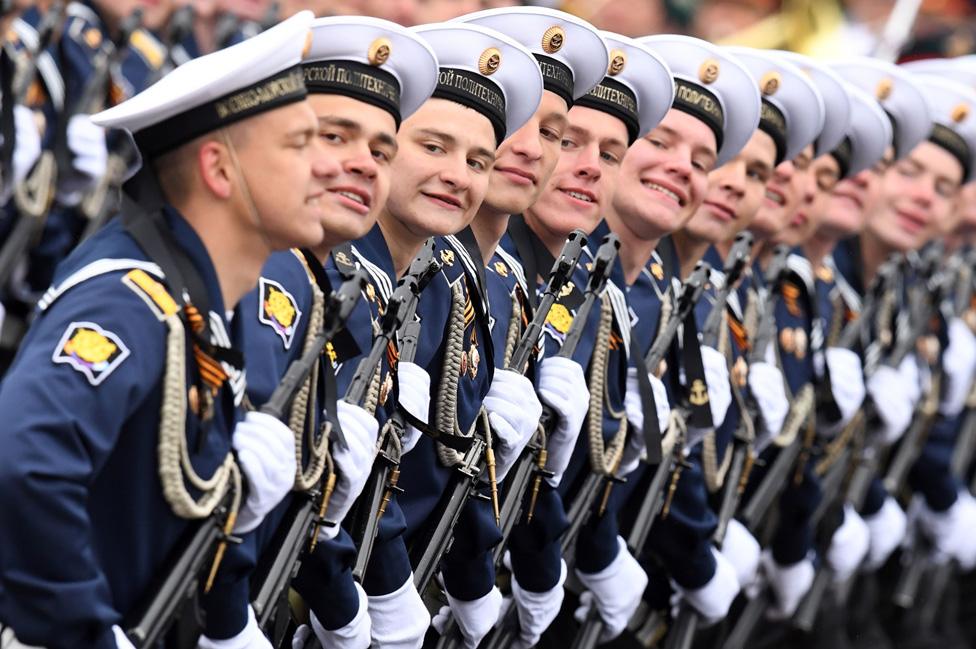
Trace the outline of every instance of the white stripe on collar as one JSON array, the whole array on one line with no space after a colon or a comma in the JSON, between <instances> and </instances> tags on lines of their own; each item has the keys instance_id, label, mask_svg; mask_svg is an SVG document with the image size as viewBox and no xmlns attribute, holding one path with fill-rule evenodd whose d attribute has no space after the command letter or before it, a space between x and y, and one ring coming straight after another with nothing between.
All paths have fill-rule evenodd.
<instances>
[{"instance_id":1,"label":"white stripe on collar","mask_svg":"<svg viewBox=\"0 0 976 649\"><path fill-rule=\"evenodd\" d=\"M360 253L357 248L353 245L351 249L354 255L378 288L380 296L385 304L388 301L393 291L391 278L385 272Z\"/></svg>"}]
</instances>

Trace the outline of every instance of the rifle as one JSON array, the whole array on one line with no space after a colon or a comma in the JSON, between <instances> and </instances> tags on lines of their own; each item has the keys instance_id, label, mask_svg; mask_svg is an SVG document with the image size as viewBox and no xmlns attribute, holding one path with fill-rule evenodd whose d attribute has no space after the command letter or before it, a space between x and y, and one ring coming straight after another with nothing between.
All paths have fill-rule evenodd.
<instances>
[{"instance_id":1,"label":"rifle","mask_svg":"<svg viewBox=\"0 0 976 649\"><path fill-rule=\"evenodd\" d=\"M747 411L742 413L742 421L733 438L733 454L720 505L717 526L712 538L714 544L720 548L724 539L728 524L734 514L748 478L745 469L751 450L754 437L753 422L758 416L758 409L751 400L746 406ZM703 345L717 348L728 298L749 262L753 238L746 230L737 236L724 264L725 283L718 292L716 300L703 329ZM690 649L702 617L692 606L684 602L679 605L678 615L666 641L666 649ZM765 335L763 340L753 346L749 358L749 364L762 361L765 357L765 351L772 337L767 330L774 326L774 306L768 303L762 315L760 329ZM786 263L789 252L785 246L779 246L776 251L765 276L766 285L772 287L774 299L780 279L786 269Z\"/></svg>"},{"instance_id":2,"label":"rifle","mask_svg":"<svg viewBox=\"0 0 976 649\"><path fill-rule=\"evenodd\" d=\"M281 546L271 553L270 565L256 572L257 593L252 603L259 626L265 628L272 619L278 603L283 601L289 583L299 568L302 549L308 543L309 552L315 549L318 539L319 528L324 525L338 525L339 521L326 521L325 516L337 477L333 469L325 479L321 490L306 492L305 497L295 499L293 505L294 515L280 526L285 530ZM359 406L364 402L374 373L388 345L402 325L407 313L418 298L417 279L408 275L401 279L388 302L377 334L367 355L359 363L343 398L345 402ZM360 291L365 283L364 277L358 280ZM337 438L341 440L341 431L335 430Z\"/></svg>"},{"instance_id":3,"label":"rifle","mask_svg":"<svg viewBox=\"0 0 976 649\"><path fill-rule=\"evenodd\" d=\"M872 446L856 454L847 447L834 463L830 475L829 485L836 485L835 495L828 495L828 478L824 480L822 487L825 496L811 520L813 525L824 516L829 504L835 522L841 520L841 511L845 502L863 502L876 466L878 449ZM892 258L881 266L869 290L859 317L847 325L839 337L839 346L853 350L872 338L874 321L882 314L886 296L890 293L899 273L899 263ZM750 502L751 508L743 517L750 529L756 529L775 497L800 453L801 443L798 437L789 447L781 451ZM794 616L793 623L796 628L809 631L813 626L821 602L831 581L832 572L825 564L817 568L813 584ZM723 646L729 648L747 640L769 601L768 590L749 602ZM875 416L872 403L868 399L860 414L849 426L863 426ZM821 536L823 544L829 544L832 534L824 532ZM902 354L895 353L886 362L900 361ZM836 495L846 485L844 493ZM878 340L873 345L881 345Z\"/></svg>"},{"instance_id":4,"label":"rifle","mask_svg":"<svg viewBox=\"0 0 976 649\"><path fill-rule=\"evenodd\" d=\"M681 324L692 312L703 294L712 269L707 262L699 261L693 272L684 283L678 295L676 307L645 356L644 363L647 372L655 372L669 350ZM652 526L664 503L665 484L674 467L683 460L677 456L670 462L663 459L657 466L639 507L637 515L626 540L628 548L633 556L639 556L643 553ZM595 607L590 612L576 636L572 645L572 649L591 649L597 646L605 625Z\"/></svg>"},{"instance_id":5,"label":"rifle","mask_svg":"<svg viewBox=\"0 0 976 649\"><path fill-rule=\"evenodd\" d=\"M14 188L15 206L25 217L18 220L30 223L36 219L41 219L49 207L53 198L53 188L54 156L51 151L44 151L27 178ZM27 64L20 67L14 76L10 101L16 104L25 104L29 90L37 77L39 60L41 56L62 28L65 18L65 4L59 1L54 3L44 15L37 29L37 42L35 47L27 49ZM12 251L16 251L20 248L5 245L0 251L0 260L8 247ZM0 286L4 286L9 276L0 276ZM8 236L22 238L22 234L12 231ZM13 182L12 173L10 179L0 178L0 182ZM27 230L31 235L34 230Z\"/></svg>"},{"instance_id":6,"label":"rifle","mask_svg":"<svg viewBox=\"0 0 976 649\"><path fill-rule=\"evenodd\" d=\"M415 582L419 591L423 591L447 550L457 518L481 471L477 463L481 451L474 453L469 452L458 473L447 505L439 518L429 542L425 544L422 554L415 570ZM582 323L578 332L576 324L581 315L586 318L597 296L593 291L601 291L609 273L619 242L614 235L607 235L595 258L585 294L584 300L563 343L560 356L568 343L572 349L566 354L571 355L582 333ZM536 342L541 331L541 326L527 329L521 340L516 362L527 363L529 353L534 345L529 343L526 336L534 334ZM557 414L544 406L540 424L544 431L552 431L557 421ZM476 440L484 449L485 441ZM613 254L608 258L609 248L613 248Z\"/></svg>"},{"instance_id":7,"label":"rifle","mask_svg":"<svg viewBox=\"0 0 976 649\"><path fill-rule=\"evenodd\" d=\"M619 250L619 238L611 233L604 237L597 251L584 293L584 299L556 356L566 358L572 357L585 330L588 319L596 300L605 288L615 259ZM574 500L568 513L569 525L561 540L561 549L564 555L575 543L576 537L588 517L601 482L617 480L614 476L603 476L592 471ZM558 422L558 413L544 405L540 423L548 439Z\"/></svg>"},{"instance_id":8,"label":"rifle","mask_svg":"<svg viewBox=\"0 0 976 649\"><path fill-rule=\"evenodd\" d=\"M401 454L401 442L407 425L404 414L398 409L390 418L390 430L375 462L356 509L351 518L352 536L358 549L352 575L360 582L365 573L375 540L378 524L394 491L399 491L397 487ZM416 354L421 323L415 317L418 300L410 300L405 311L402 328L399 334L400 340L398 362L413 362ZM440 270L441 264L434 257L434 240L429 238L408 269L407 276L415 278L418 296Z\"/></svg>"},{"instance_id":9,"label":"rifle","mask_svg":"<svg viewBox=\"0 0 976 649\"><path fill-rule=\"evenodd\" d=\"M86 226L79 241L84 241L102 227L118 208L117 190L121 187L131 166L140 158L134 142L131 138L125 135L121 135L114 140L110 150L105 173L94 187L86 193L80 204L80 210L86 221ZM169 70L177 65L173 58L173 49L193 32L194 10L190 3L173 12L162 41L165 52L164 63L151 73L146 83L146 87L153 85ZM116 199L110 201L110 196Z\"/></svg>"},{"instance_id":10,"label":"rifle","mask_svg":"<svg viewBox=\"0 0 976 649\"><path fill-rule=\"evenodd\" d=\"M15 200L20 215L0 250L0 286L6 286L19 262L31 247L32 243L43 229L45 216L53 201L59 169L64 172L70 163L70 153L58 145L67 143L57 142L53 150L44 151L30 176L15 189ZM93 59L93 71L84 88L82 95L72 109L62 116L65 126L75 115L95 113L100 107L106 92L112 68L121 62L131 36L142 24L143 8L136 8L120 25L117 40L103 44ZM54 15L50 24L51 32L45 36L49 41L57 22L58 16ZM63 131L56 139L61 140L64 135Z\"/></svg>"},{"instance_id":11,"label":"rifle","mask_svg":"<svg viewBox=\"0 0 976 649\"><path fill-rule=\"evenodd\" d=\"M210 572L210 580L215 574L229 539L226 527L231 510L230 505L237 495L229 491L211 515L197 523L185 538L185 542L173 553L175 557L172 567L156 586L146 591L153 595L131 618L133 622L125 624L127 638L137 647L152 648L165 634L195 597L205 562L213 549L214 558ZM363 277L357 274L330 296L323 330L316 335L315 344L306 355L292 363L262 411L280 419L311 371L327 341L342 327L359 297Z\"/></svg>"},{"instance_id":12,"label":"rifle","mask_svg":"<svg viewBox=\"0 0 976 649\"><path fill-rule=\"evenodd\" d=\"M542 292L535 312L506 366L510 370L523 374L527 371L530 354L541 338L545 321L561 290L570 279L588 240L582 231L575 230L570 234L552 268ZM545 445L547 431L543 429L535 435L512 469L501 511L501 528L503 539L494 550L495 565L499 565L510 534L522 513L522 505L529 481L533 481L531 500L527 514L527 520L531 521L535 500L541 487L541 481L549 473L544 469L547 457Z\"/></svg>"}]
</instances>

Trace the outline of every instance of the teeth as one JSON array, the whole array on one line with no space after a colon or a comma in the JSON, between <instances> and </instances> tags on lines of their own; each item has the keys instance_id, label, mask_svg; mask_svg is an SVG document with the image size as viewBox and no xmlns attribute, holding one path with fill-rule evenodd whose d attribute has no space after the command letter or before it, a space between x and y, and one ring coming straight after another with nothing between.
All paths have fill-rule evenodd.
<instances>
[{"instance_id":1,"label":"teeth","mask_svg":"<svg viewBox=\"0 0 976 649\"><path fill-rule=\"evenodd\" d=\"M645 185L649 188L664 194L676 202L680 204L680 200L679 196L675 193L662 186L652 182L646 182Z\"/></svg>"},{"instance_id":2,"label":"teeth","mask_svg":"<svg viewBox=\"0 0 976 649\"><path fill-rule=\"evenodd\" d=\"M592 199L590 197L580 193L572 191L565 192L572 197L578 200L586 202L592 202Z\"/></svg>"},{"instance_id":3,"label":"teeth","mask_svg":"<svg viewBox=\"0 0 976 649\"><path fill-rule=\"evenodd\" d=\"M340 191L339 190L338 194L356 202L365 205L365 202L362 197L356 194L350 192Z\"/></svg>"},{"instance_id":4,"label":"teeth","mask_svg":"<svg viewBox=\"0 0 976 649\"><path fill-rule=\"evenodd\" d=\"M783 196L775 192L767 191L765 197L779 205L782 205L786 202Z\"/></svg>"}]
</instances>

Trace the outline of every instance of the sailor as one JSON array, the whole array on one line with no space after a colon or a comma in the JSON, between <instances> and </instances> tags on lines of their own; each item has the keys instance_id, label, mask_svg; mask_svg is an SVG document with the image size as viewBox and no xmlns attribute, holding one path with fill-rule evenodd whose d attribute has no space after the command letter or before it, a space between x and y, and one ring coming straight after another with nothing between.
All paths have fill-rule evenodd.
<instances>
[{"instance_id":1,"label":"sailor","mask_svg":"<svg viewBox=\"0 0 976 649\"><path fill-rule=\"evenodd\" d=\"M124 214L78 249L61 267L0 393L0 411L12 413L3 432L4 454L0 461L5 537L0 568L5 591L0 616L27 643L55 647L130 647L119 626L132 617L194 520L207 519L231 488L239 504L234 532L252 531L289 489L295 469L291 430L274 418L240 411L245 381L241 354L234 349L243 315L232 318L241 299L256 284L262 264L276 247L317 244L322 239L316 124L299 68L312 17L307 11L220 56L207 57L176 71L146 91L96 117L99 126L131 130L146 163L134 182Z\"/></svg>"},{"instance_id":2,"label":"sailor","mask_svg":"<svg viewBox=\"0 0 976 649\"><path fill-rule=\"evenodd\" d=\"M322 269L332 250L368 233L388 197L398 124L425 101L433 89L437 72L436 58L424 40L397 24L366 17L320 18L313 23L311 49L302 65L310 103L318 119L317 136L330 162L321 174L324 241L312 247L275 253L264 266L256 288L241 301L245 316L243 348L249 369L248 399L257 409L267 401L291 363L300 357L322 326L326 298L342 281L341 273ZM320 431L326 418L342 431L342 438L333 440L328 449L337 480L325 517L340 524L360 492L371 465L381 411L376 418L359 405L334 399L344 394L358 359L369 350L378 294L388 294L388 278L382 287L373 276L343 330L328 344L329 367L321 366L307 384L318 387L317 393L305 393L292 404L290 422L302 460L292 490L303 493L322 481L325 461ZM321 528L319 540L293 584L310 609L311 628L323 646L368 647L370 636L365 593L352 579L351 564L356 552L348 534L338 524ZM263 638L248 610L248 578L259 560L276 551L274 540L293 498L286 498L250 538L229 552L219 579L205 600L206 630L200 646L225 647Z\"/></svg>"},{"instance_id":3,"label":"sailor","mask_svg":"<svg viewBox=\"0 0 976 649\"><path fill-rule=\"evenodd\" d=\"M432 97L400 127L390 197L380 215L372 246L387 254L396 274L401 276L426 239L434 235L442 269L423 292L416 312L421 324L416 361L430 387L429 421L421 421L439 433L471 435L493 372L492 347L480 254L451 236L469 224L485 196L497 146L535 113L543 91L539 68L531 54L515 42L488 28L454 22L417 27L415 32L431 45L440 63L439 81ZM435 522L438 501L453 479L456 454L427 436L410 435L413 449L402 457L400 484L404 491L389 502L363 583L369 599L373 641L384 646L419 647L430 620L414 584L408 547L418 554L425 550L425 526ZM466 502L454 532L454 543L443 564L443 579L452 611L467 642L477 643L496 621L501 598L495 587L489 552L499 536L490 505L478 500Z\"/></svg>"}]
</instances>

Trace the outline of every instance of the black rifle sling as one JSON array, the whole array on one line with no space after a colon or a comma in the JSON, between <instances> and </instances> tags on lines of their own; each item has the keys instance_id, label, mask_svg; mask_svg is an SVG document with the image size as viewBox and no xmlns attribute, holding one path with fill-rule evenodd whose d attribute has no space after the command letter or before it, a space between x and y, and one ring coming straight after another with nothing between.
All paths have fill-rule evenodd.
<instances>
[{"instance_id":1,"label":"black rifle sling","mask_svg":"<svg viewBox=\"0 0 976 649\"><path fill-rule=\"evenodd\" d=\"M648 371L644 363L644 352L639 349L639 343L632 334L630 348L630 362L636 369L638 387L642 408L644 413L643 430L647 458L647 462L652 465L660 463L662 456L662 433L657 416L657 409L655 396L648 375Z\"/></svg>"},{"instance_id":2,"label":"black rifle sling","mask_svg":"<svg viewBox=\"0 0 976 649\"><path fill-rule=\"evenodd\" d=\"M332 425L334 430L341 432L337 439L342 439L341 430L337 416L338 388L334 369L330 359L323 358L320 364L324 378L324 385L323 392L325 411L324 416ZM333 289L321 263L309 250L302 248L300 251L317 285L322 292L327 305Z\"/></svg>"},{"instance_id":3,"label":"black rifle sling","mask_svg":"<svg viewBox=\"0 0 976 649\"><path fill-rule=\"evenodd\" d=\"M0 107L0 135L3 139L3 143L0 149L0 168L4 173L3 183L13 184L13 173L12 164L15 145L15 133L14 106L16 99L13 92L13 79L16 67L6 47L0 46L0 93L2 100Z\"/></svg>"}]
</instances>

